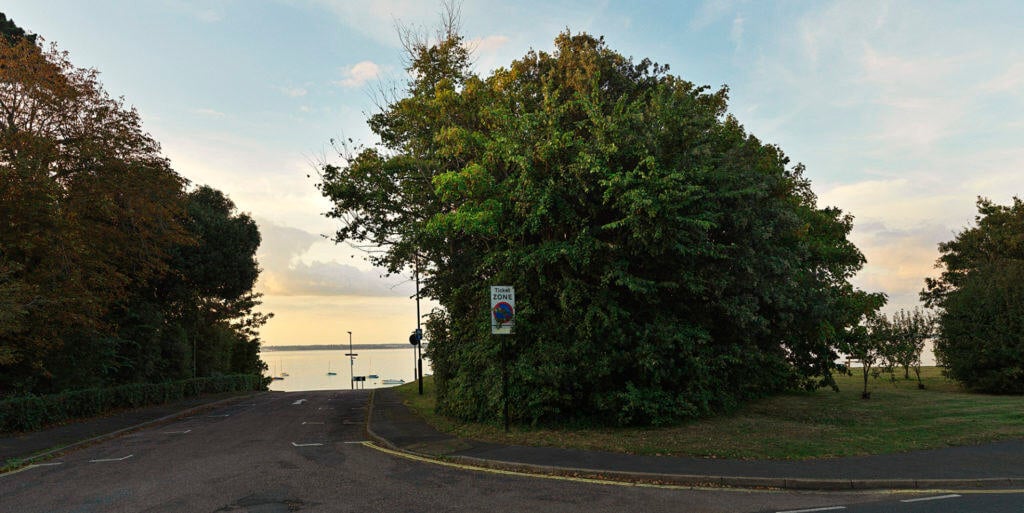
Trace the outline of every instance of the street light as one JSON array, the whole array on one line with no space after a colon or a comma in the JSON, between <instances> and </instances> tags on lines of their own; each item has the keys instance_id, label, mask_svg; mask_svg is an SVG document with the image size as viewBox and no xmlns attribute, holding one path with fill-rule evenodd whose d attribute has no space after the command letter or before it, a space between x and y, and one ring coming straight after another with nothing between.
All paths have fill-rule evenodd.
<instances>
[{"instance_id":1,"label":"street light","mask_svg":"<svg viewBox=\"0 0 1024 513\"><path fill-rule=\"evenodd\" d=\"M354 357L358 355L353 352L352 339L352 332L348 331L350 346L350 352L345 355L350 357L350 375L351 387L354 391Z\"/></svg>"}]
</instances>

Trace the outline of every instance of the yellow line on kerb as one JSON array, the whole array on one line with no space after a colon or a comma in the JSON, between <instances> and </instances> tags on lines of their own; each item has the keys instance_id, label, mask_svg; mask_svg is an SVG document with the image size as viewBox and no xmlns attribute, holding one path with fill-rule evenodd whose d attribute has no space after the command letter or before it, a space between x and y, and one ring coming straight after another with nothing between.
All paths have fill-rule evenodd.
<instances>
[{"instance_id":1,"label":"yellow line on kerb","mask_svg":"<svg viewBox=\"0 0 1024 513\"><path fill-rule=\"evenodd\" d=\"M560 481L581 482L593 484L602 484L616 486L631 486L641 488L683 489L717 491L734 491L741 494L775 494L785 490L775 489L753 488L737 488L706 486L688 486L680 484L658 484L647 482L617 481L609 479L599 479L591 477L581 477L499 469L433 459L390 450L371 441L364 441L363 444L377 451L399 458L451 468L504 475L512 475L520 477L530 477Z\"/></svg>"},{"instance_id":2,"label":"yellow line on kerb","mask_svg":"<svg viewBox=\"0 0 1024 513\"><path fill-rule=\"evenodd\" d=\"M722 488L660 484L607 480L592 478L566 476L491 468L447 461L419 456L386 448L369 441L362 445L393 456L415 461L464 470L523 477L541 478L545 479L616 486L686 490L731 491L751 493L756 492L767 492L771 490L754 489Z\"/></svg>"},{"instance_id":3,"label":"yellow line on kerb","mask_svg":"<svg viewBox=\"0 0 1024 513\"><path fill-rule=\"evenodd\" d=\"M711 491L741 493L830 493L892 495L935 495L952 493L965 494L1024 494L1024 489L891 489L843 490L818 491L812 490L789 490L758 488L714 487L662 484L609 480L582 477L566 476L499 469L453 462L420 456L386 448L370 441L360 443L364 446L400 458L430 464L463 470L522 477L539 478L552 480L615 486L677 490Z\"/></svg>"}]
</instances>

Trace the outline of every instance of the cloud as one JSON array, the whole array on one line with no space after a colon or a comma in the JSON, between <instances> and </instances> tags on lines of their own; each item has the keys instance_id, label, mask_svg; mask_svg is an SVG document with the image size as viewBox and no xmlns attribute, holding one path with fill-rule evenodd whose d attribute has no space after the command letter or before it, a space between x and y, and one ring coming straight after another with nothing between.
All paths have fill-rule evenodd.
<instances>
[{"instance_id":1,"label":"cloud","mask_svg":"<svg viewBox=\"0 0 1024 513\"><path fill-rule=\"evenodd\" d=\"M285 95L289 97L296 98L305 96L308 92L306 88L300 87L277 87L276 89L281 92Z\"/></svg>"},{"instance_id":2,"label":"cloud","mask_svg":"<svg viewBox=\"0 0 1024 513\"><path fill-rule=\"evenodd\" d=\"M223 0L204 0L200 1L184 0L171 0L166 4L176 10L184 13L203 23L215 23L224 20L227 2Z\"/></svg>"},{"instance_id":3,"label":"cloud","mask_svg":"<svg viewBox=\"0 0 1024 513\"><path fill-rule=\"evenodd\" d=\"M732 0L707 0L702 4L693 17L690 22L690 29L699 30L705 28L726 17L735 7L736 2Z\"/></svg>"},{"instance_id":4,"label":"cloud","mask_svg":"<svg viewBox=\"0 0 1024 513\"><path fill-rule=\"evenodd\" d=\"M991 80L982 84L981 91L992 93L1005 92L1017 94L1024 93L1024 63L1019 62L1015 62L1003 73Z\"/></svg>"},{"instance_id":5,"label":"cloud","mask_svg":"<svg viewBox=\"0 0 1024 513\"><path fill-rule=\"evenodd\" d=\"M355 31L381 44L391 47L399 46L399 40L396 34L395 23L413 26L428 24L432 25L436 21L439 9L438 3L415 0L375 0L371 2L357 2L349 0L310 0L311 3L332 12L340 22Z\"/></svg>"},{"instance_id":6,"label":"cloud","mask_svg":"<svg viewBox=\"0 0 1024 513\"><path fill-rule=\"evenodd\" d=\"M736 49L740 49L742 47L745 21L742 16L736 16L733 20L730 32L730 40Z\"/></svg>"},{"instance_id":7,"label":"cloud","mask_svg":"<svg viewBox=\"0 0 1024 513\"><path fill-rule=\"evenodd\" d=\"M502 35L491 35L480 38L475 38L466 42L465 45L472 52L484 54L494 53L509 43L509 37Z\"/></svg>"},{"instance_id":8,"label":"cloud","mask_svg":"<svg viewBox=\"0 0 1024 513\"><path fill-rule=\"evenodd\" d=\"M260 277L259 290L265 294L277 296L357 296L380 297L408 297L414 294L414 288L404 276L385 276L382 270L372 268L368 269L334 260L317 260L305 261L304 258L316 244L324 240L321 236L297 228L279 225L264 219L257 219L263 241L259 249L257 257L263 270Z\"/></svg>"},{"instance_id":9,"label":"cloud","mask_svg":"<svg viewBox=\"0 0 1024 513\"><path fill-rule=\"evenodd\" d=\"M214 119L222 119L226 117L225 113L213 109L207 108L198 108L196 109L192 109L192 112L199 115L203 117Z\"/></svg>"},{"instance_id":10,"label":"cloud","mask_svg":"<svg viewBox=\"0 0 1024 513\"><path fill-rule=\"evenodd\" d=\"M378 78L382 72L382 67L371 61L362 61L347 68L342 69L343 79L335 83L347 88L358 87L363 85L369 81Z\"/></svg>"}]
</instances>

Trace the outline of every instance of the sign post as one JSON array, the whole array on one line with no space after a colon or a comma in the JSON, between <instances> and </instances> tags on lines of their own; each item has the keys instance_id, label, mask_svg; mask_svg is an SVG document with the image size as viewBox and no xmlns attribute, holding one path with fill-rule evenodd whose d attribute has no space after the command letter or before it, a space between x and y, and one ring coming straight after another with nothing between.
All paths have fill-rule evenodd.
<instances>
[{"instance_id":1,"label":"sign post","mask_svg":"<svg viewBox=\"0 0 1024 513\"><path fill-rule=\"evenodd\" d=\"M491 286L491 329L492 335L512 335L515 324L515 292L513 286ZM503 416L505 432L509 432L508 368L508 361L507 346L503 337L501 343L502 374Z\"/></svg>"}]
</instances>

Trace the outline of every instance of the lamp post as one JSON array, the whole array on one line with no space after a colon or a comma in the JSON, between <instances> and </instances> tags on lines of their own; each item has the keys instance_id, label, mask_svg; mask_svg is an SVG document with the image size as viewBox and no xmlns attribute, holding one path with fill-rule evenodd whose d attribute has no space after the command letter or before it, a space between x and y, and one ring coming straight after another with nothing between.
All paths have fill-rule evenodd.
<instances>
[{"instance_id":1,"label":"lamp post","mask_svg":"<svg viewBox=\"0 0 1024 513\"><path fill-rule=\"evenodd\" d=\"M350 359L350 377L351 387L354 391L354 357L357 355L353 352L352 339L352 332L348 331L350 346L350 351L347 355Z\"/></svg>"},{"instance_id":2,"label":"lamp post","mask_svg":"<svg viewBox=\"0 0 1024 513\"><path fill-rule=\"evenodd\" d=\"M414 269L416 288L416 306L417 324L416 332L417 342L414 348L415 361L414 368L414 374L415 378L418 382L418 391L419 395L423 395L422 355L421 352L422 336L420 302L420 293L419 288L420 284L418 272L418 257Z\"/></svg>"}]
</instances>

